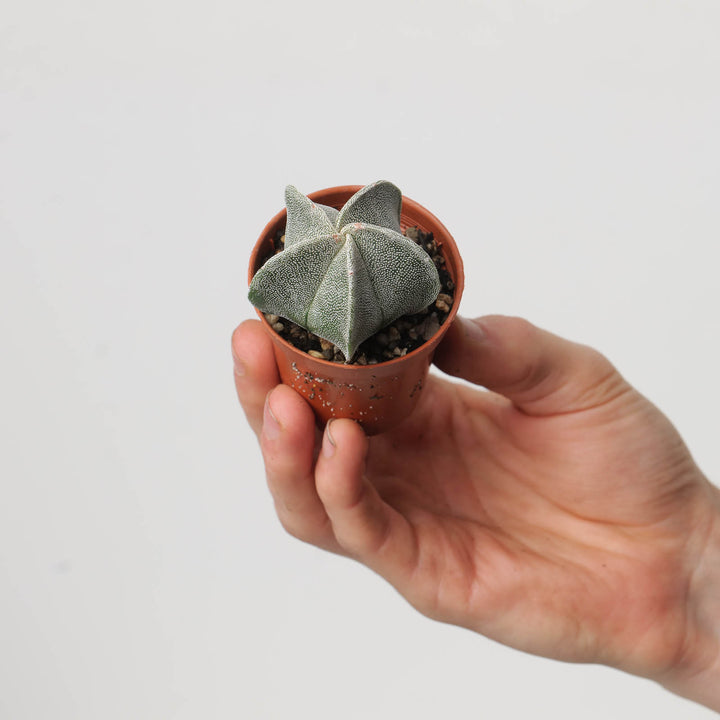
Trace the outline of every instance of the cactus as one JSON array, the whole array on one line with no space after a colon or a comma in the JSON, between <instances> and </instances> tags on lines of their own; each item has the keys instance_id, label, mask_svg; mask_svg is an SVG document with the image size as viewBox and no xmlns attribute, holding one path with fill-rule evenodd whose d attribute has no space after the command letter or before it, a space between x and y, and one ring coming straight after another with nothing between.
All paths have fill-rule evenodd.
<instances>
[{"instance_id":1,"label":"cactus","mask_svg":"<svg viewBox=\"0 0 720 720\"><path fill-rule=\"evenodd\" d=\"M426 252L414 242L400 233L401 191L389 182L380 181L365 187L350 198L341 210L314 203L291 185L286 190L287 221L284 250L268 260L256 273L250 285L249 299L259 310L289 319L338 347L349 363L362 342L402 315L418 312L434 301L440 291L440 281L436 267Z\"/></svg>"}]
</instances>

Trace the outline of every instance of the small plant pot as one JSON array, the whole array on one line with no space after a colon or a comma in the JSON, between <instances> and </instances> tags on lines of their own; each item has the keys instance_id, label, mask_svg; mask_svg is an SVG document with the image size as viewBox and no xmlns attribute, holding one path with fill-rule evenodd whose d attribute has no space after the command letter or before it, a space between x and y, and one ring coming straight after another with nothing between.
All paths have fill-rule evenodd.
<instances>
[{"instance_id":1,"label":"small plant pot","mask_svg":"<svg viewBox=\"0 0 720 720\"><path fill-rule=\"evenodd\" d=\"M403 196L401 212L401 229L415 226L433 234L454 284L454 301L449 314L436 333L426 342L404 356L373 365L342 364L315 358L293 346L274 331L261 312L256 311L271 339L282 382L300 393L312 407L321 427L331 418L349 418L359 422L369 436L392 429L409 416L419 399L427 378L434 351L456 315L464 286L464 274L462 261L452 236L439 220L421 205ZM286 225L286 210L282 210L270 220L257 241L250 258L248 282L274 251L275 236ZM361 186L340 186L318 191L309 195L311 200L340 209Z\"/></svg>"}]
</instances>

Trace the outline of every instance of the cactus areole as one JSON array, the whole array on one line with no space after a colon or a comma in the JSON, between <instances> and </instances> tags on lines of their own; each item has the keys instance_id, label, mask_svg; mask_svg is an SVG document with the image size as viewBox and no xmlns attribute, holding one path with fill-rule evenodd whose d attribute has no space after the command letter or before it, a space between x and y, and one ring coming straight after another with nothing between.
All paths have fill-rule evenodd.
<instances>
[{"instance_id":1,"label":"cactus areole","mask_svg":"<svg viewBox=\"0 0 720 720\"><path fill-rule=\"evenodd\" d=\"M315 203L292 186L288 186L285 194L287 213L284 250L269 259L255 274L250 284L249 299L261 312L274 314L292 321L337 346L349 363L362 342L401 316L418 312L436 300L441 286L436 266L424 249L401 233L400 220L402 197L400 190L389 182L379 181L356 192L340 210Z\"/></svg>"}]
</instances>

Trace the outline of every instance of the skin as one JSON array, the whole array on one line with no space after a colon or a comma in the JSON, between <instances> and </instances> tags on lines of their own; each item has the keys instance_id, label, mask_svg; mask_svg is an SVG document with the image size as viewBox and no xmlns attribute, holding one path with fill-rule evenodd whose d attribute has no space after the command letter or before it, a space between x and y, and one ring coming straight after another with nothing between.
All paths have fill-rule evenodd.
<instances>
[{"instance_id":1,"label":"skin","mask_svg":"<svg viewBox=\"0 0 720 720\"><path fill-rule=\"evenodd\" d=\"M233 334L236 391L259 442L280 523L296 538L363 562L391 583L414 607L431 618L463 626L515 648L564 661L604 663L660 682L669 689L720 711L720 492L702 475L676 430L662 413L624 380L607 359L593 349L557 337L518 318L494 316L474 320L456 319L434 360L443 371L486 388L477 390L431 375L415 413L394 431L368 439L354 421L334 419L321 434L309 407L299 395L279 381L270 343L258 321L245 321Z\"/></svg>"}]
</instances>

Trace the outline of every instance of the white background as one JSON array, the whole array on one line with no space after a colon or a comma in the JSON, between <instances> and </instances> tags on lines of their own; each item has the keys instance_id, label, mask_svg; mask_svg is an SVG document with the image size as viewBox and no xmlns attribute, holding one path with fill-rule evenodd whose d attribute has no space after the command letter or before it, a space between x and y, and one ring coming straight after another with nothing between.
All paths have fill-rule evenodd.
<instances>
[{"instance_id":1,"label":"white background","mask_svg":"<svg viewBox=\"0 0 720 720\"><path fill-rule=\"evenodd\" d=\"M400 718L710 718L713 714L648 682L599 667L565 665L508 650L469 632L425 620L370 571L290 539L274 517L256 444L234 398L228 338L234 326L253 313L245 298L247 254L267 219L281 208L285 183L307 191L338 184L389 179L444 220L462 249L468 274L463 314L517 313L561 334L599 347L674 420L709 478L720 479L718 241L720 237L720 4L712 0L443 0L178 1L4 0L0 14L0 712L2 720L217 718L342 720Z\"/></svg>"}]
</instances>

